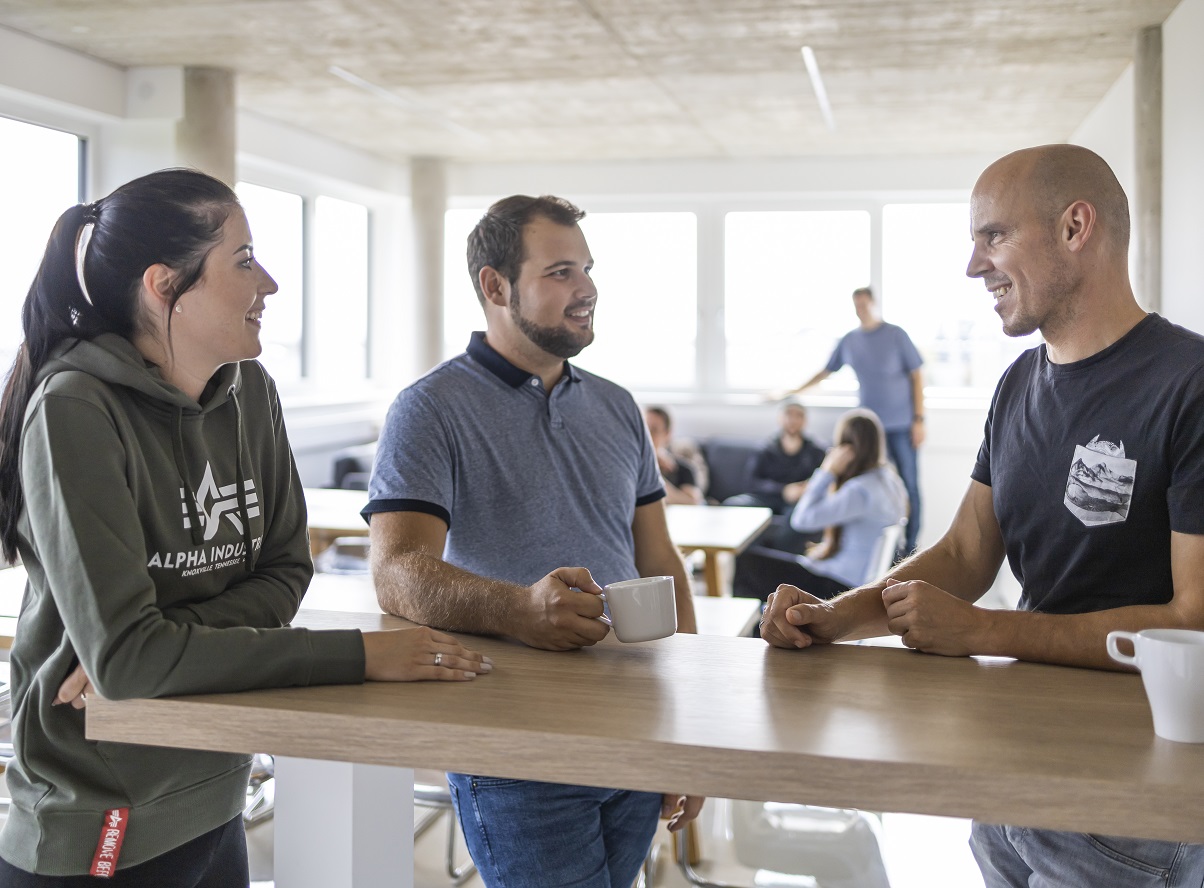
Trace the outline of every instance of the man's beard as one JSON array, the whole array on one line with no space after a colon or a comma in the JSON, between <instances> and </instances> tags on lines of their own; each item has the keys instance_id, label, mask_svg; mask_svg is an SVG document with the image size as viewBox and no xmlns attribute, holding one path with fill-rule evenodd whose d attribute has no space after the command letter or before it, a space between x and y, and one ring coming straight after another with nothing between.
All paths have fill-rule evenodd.
<instances>
[{"instance_id":1,"label":"man's beard","mask_svg":"<svg viewBox=\"0 0 1204 888\"><path fill-rule=\"evenodd\" d=\"M593 342L594 331L590 328L579 333L560 327L547 327L539 325L522 315L520 295L516 287L510 305L510 314L516 326L532 343L544 351L562 359L574 358L587 346Z\"/></svg>"}]
</instances>

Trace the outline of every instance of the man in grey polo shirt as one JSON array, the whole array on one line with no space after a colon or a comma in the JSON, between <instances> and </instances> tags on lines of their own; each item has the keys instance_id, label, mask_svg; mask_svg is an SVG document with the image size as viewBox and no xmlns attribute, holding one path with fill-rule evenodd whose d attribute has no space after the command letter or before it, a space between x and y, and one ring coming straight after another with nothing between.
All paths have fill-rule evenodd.
<instances>
[{"instance_id":1,"label":"man in grey polo shirt","mask_svg":"<svg viewBox=\"0 0 1204 888\"><path fill-rule=\"evenodd\" d=\"M558 651L593 645L606 635L600 585L644 575L674 576L680 632L696 630L689 583L683 561L668 535L658 463L640 412L628 391L566 363L593 341L593 316L598 294L589 276L593 261L579 226L583 212L561 198L514 196L493 204L468 238L468 267L486 318L486 332L473 334L466 353L449 360L400 393L389 412L378 450L365 515L370 521L372 570L381 607L391 613L446 630L510 636L536 648ZM702 799L449 774L452 797L474 860L488 886L535 884L625 888L633 882L663 811L675 830L697 815Z\"/></svg>"}]
</instances>

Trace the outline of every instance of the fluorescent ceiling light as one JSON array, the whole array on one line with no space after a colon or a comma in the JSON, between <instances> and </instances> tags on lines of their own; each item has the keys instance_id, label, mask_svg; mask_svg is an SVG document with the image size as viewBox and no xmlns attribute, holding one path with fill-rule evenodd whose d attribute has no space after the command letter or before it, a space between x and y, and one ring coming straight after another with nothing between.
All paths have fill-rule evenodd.
<instances>
[{"instance_id":1,"label":"fluorescent ceiling light","mask_svg":"<svg viewBox=\"0 0 1204 888\"><path fill-rule=\"evenodd\" d=\"M823 117L829 129L835 132L836 126L829 100L826 92L815 56L810 46L803 46L800 51Z\"/></svg>"},{"instance_id":2,"label":"fluorescent ceiling light","mask_svg":"<svg viewBox=\"0 0 1204 888\"><path fill-rule=\"evenodd\" d=\"M327 69L330 73L351 84L366 91L383 100L410 113L423 117L443 128L481 143L488 141L481 134L445 117L438 109L412 95L407 97L360 77L341 67L333 65Z\"/></svg>"}]
</instances>

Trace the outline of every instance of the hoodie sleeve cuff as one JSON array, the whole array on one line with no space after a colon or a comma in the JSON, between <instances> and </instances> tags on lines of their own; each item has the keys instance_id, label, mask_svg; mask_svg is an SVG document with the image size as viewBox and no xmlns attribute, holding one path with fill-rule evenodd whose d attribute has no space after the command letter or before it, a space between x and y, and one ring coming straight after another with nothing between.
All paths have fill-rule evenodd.
<instances>
[{"instance_id":1,"label":"hoodie sleeve cuff","mask_svg":"<svg viewBox=\"0 0 1204 888\"><path fill-rule=\"evenodd\" d=\"M311 651L310 685L346 684L361 683L365 680L365 653L362 633L357 629L341 630L307 630Z\"/></svg>"}]
</instances>

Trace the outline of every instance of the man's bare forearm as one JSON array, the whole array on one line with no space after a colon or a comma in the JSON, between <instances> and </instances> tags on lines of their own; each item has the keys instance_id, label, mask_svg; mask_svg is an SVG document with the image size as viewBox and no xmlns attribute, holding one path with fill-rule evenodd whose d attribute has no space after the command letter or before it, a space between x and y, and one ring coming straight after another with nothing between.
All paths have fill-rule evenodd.
<instances>
[{"instance_id":1,"label":"man's bare forearm","mask_svg":"<svg viewBox=\"0 0 1204 888\"><path fill-rule=\"evenodd\" d=\"M886 579L903 580L924 580L966 601L975 602L991 587L998 566L992 571L974 558L966 557L947 536L933 546L906 559L894 568L882 579L842 594L832 601L843 612L846 629L840 636L840 640L850 640L891 634L886 621L886 612L882 600L882 591L886 585Z\"/></svg>"},{"instance_id":2,"label":"man's bare forearm","mask_svg":"<svg viewBox=\"0 0 1204 888\"><path fill-rule=\"evenodd\" d=\"M529 591L526 586L485 578L453 566L435 557L412 551L397 553L373 560L373 573L379 605L386 612L439 629L489 635L515 635L514 618L518 603Z\"/></svg>"}]
</instances>

